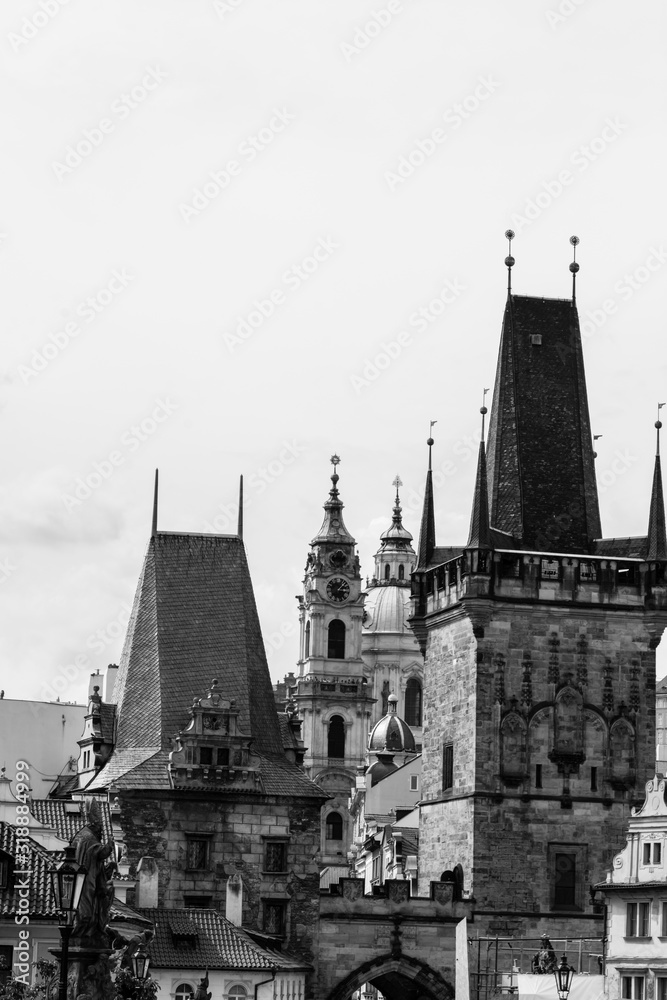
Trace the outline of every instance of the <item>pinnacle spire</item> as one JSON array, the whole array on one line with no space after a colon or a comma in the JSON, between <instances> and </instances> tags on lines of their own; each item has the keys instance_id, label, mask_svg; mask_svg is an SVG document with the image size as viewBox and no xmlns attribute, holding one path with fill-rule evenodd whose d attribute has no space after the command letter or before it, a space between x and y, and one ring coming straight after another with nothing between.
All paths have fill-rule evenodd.
<instances>
[{"instance_id":1,"label":"pinnacle spire","mask_svg":"<svg viewBox=\"0 0 667 1000\"><path fill-rule=\"evenodd\" d=\"M349 533L343 521L342 513L344 506L341 500L337 486L339 479L337 467L341 462L339 455L335 454L329 459L334 467L334 471L331 477L332 486L327 500L324 505L325 517L322 525L316 537L312 540L311 544L327 541L336 541L355 545L355 540Z\"/></svg>"},{"instance_id":2,"label":"pinnacle spire","mask_svg":"<svg viewBox=\"0 0 667 1000\"><path fill-rule=\"evenodd\" d=\"M656 430L656 452L650 506L646 558L650 561L667 561L667 536L660 456L660 430L663 423L658 419L655 424ZM658 416L660 410L665 403L659 403L658 408Z\"/></svg>"},{"instance_id":3,"label":"pinnacle spire","mask_svg":"<svg viewBox=\"0 0 667 1000\"><path fill-rule=\"evenodd\" d=\"M154 494L152 517L151 537L154 538L157 533L158 505L158 496L159 474L158 468L155 471Z\"/></svg>"},{"instance_id":4,"label":"pinnacle spire","mask_svg":"<svg viewBox=\"0 0 667 1000\"><path fill-rule=\"evenodd\" d=\"M428 469L426 479L423 508L418 549L418 557L417 564L418 568L426 568L431 560L435 546L435 525L432 474L432 447L434 443L433 438L429 436L427 443L429 451ZM430 431L433 425L438 421L430 421Z\"/></svg>"},{"instance_id":5,"label":"pinnacle spire","mask_svg":"<svg viewBox=\"0 0 667 1000\"><path fill-rule=\"evenodd\" d=\"M243 508L244 498L244 492L243 475L240 475L239 486L238 516L238 521L237 534L239 538L243 539L243 520L244 512Z\"/></svg>"},{"instance_id":6,"label":"pinnacle spire","mask_svg":"<svg viewBox=\"0 0 667 1000\"><path fill-rule=\"evenodd\" d=\"M480 409L482 417L482 433L479 447L478 460L469 535L467 548L490 548L489 513L486 458L484 434L485 417L488 410L484 404ZM484 398L489 390L484 389Z\"/></svg>"}]
</instances>

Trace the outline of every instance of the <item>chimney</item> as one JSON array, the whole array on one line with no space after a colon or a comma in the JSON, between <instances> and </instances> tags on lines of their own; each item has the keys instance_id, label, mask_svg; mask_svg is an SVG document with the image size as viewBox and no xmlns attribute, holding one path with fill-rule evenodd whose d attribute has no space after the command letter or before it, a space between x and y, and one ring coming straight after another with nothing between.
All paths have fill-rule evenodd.
<instances>
[{"instance_id":1,"label":"chimney","mask_svg":"<svg viewBox=\"0 0 667 1000\"><path fill-rule=\"evenodd\" d=\"M243 896L243 884L241 876L238 874L230 876L227 882L226 895L226 910L225 915L227 920L234 925L240 927L242 926Z\"/></svg>"},{"instance_id":2,"label":"chimney","mask_svg":"<svg viewBox=\"0 0 667 1000\"><path fill-rule=\"evenodd\" d=\"M135 905L142 908L158 908L158 890L159 872L155 859L149 856L145 856L140 859L137 867L138 883L136 888Z\"/></svg>"}]
</instances>

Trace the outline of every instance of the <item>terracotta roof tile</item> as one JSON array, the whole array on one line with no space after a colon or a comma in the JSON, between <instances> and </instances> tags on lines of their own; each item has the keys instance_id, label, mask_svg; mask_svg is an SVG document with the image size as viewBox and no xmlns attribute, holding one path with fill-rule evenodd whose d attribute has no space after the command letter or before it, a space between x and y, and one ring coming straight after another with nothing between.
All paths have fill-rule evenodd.
<instances>
[{"instance_id":1,"label":"terracotta roof tile","mask_svg":"<svg viewBox=\"0 0 667 1000\"><path fill-rule=\"evenodd\" d=\"M50 873L61 858L61 854L50 854L32 839L17 835L17 830L14 826L0 821L0 849L14 859L18 858L17 845L20 841L28 844L29 849L27 854L22 854L20 868L29 871L28 878L29 898L29 915L33 917L57 917ZM15 915L18 911L18 886L7 889L0 889L0 914L10 916ZM23 882L24 878L17 869L15 879Z\"/></svg>"}]
</instances>

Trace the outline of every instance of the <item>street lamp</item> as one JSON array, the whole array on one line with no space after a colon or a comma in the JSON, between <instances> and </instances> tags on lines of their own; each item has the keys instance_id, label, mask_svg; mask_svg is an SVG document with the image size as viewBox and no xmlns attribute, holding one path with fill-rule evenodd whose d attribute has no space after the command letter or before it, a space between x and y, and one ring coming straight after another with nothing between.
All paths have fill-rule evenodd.
<instances>
[{"instance_id":1,"label":"street lamp","mask_svg":"<svg viewBox=\"0 0 667 1000\"><path fill-rule=\"evenodd\" d=\"M133 974L136 979L143 981L148 978L148 972L150 961L150 957L144 948L140 947L132 957L131 961L132 963Z\"/></svg>"},{"instance_id":2,"label":"street lamp","mask_svg":"<svg viewBox=\"0 0 667 1000\"><path fill-rule=\"evenodd\" d=\"M60 924L59 929L62 942L62 949L60 965L59 1000L67 1000L67 985L69 950L69 941L72 933L74 917L79 904L86 876L88 871L76 861L75 848L70 844L65 849L65 857L55 870L51 873L56 904L56 908L65 915L65 924Z\"/></svg>"},{"instance_id":3,"label":"street lamp","mask_svg":"<svg viewBox=\"0 0 667 1000\"><path fill-rule=\"evenodd\" d=\"M565 955L563 955L560 963L554 972L559 1000L567 1000L570 992L574 971L574 967L568 965L567 960Z\"/></svg>"}]
</instances>

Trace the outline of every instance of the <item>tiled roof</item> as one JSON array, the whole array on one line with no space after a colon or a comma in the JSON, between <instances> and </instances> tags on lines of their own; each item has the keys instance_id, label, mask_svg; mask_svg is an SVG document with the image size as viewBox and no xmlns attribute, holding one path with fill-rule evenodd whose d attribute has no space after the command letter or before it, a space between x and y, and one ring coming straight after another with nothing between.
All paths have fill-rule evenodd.
<instances>
[{"instance_id":1,"label":"tiled roof","mask_svg":"<svg viewBox=\"0 0 667 1000\"><path fill-rule=\"evenodd\" d=\"M190 782L174 785L178 790L201 790L211 794L268 795L327 799L328 795L296 765L291 763L282 753L269 755L258 753L261 781L259 785L240 786L236 784L216 786L214 782ZM116 751L107 765L86 790L99 790L112 784L120 789L133 790L167 790L171 788L168 772L168 751L152 752L150 758L133 763L132 751Z\"/></svg>"},{"instance_id":2,"label":"tiled roof","mask_svg":"<svg viewBox=\"0 0 667 1000\"><path fill-rule=\"evenodd\" d=\"M100 706L100 726L102 738L105 743L109 744L113 743L114 735L114 725L116 710L116 704L102 703Z\"/></svg>"},{"instance_id":3,"label":"tiled roof","mask_svg":"<svg viewBox=\"0 0 667 1000\"><path fill-rule=\"evenodd\" d=\"M283 751L273 693L243 543L238 537L194 535L159 532L150 541L138 586L117 679L118 710L117 749L124 750L138 746L169 749L171 737L187 726L193 698L205 696L214 677L218 678L221 695L238 703L240 730L253 735L257 747L269 752Z\"/></svg>"},{"instance_id":4,"label":"tiled roof","mask_svg":"<svg viewBox=\"0 0 667 1000\"><path fill-rule=\"evenodd\" d=\"M281 734L282 744L285 749L299 749L299 742L295 734L292 730L289 723L289 716L284 712L278 712L278 720Z\"/></svg>"},{"instance_id":5,"label":"tiled roof","mask_svg":"<svg viewBox=\"0 0 667 1000\"><path fill-rule=\"evenodd\" d=\"M591 541L601 535L599 511L578 314L574 301L509 295L505 310L489 429L487 455L491 524L521 540L522 547L541 551L586 552Z\"/></svg>"},{"instance_id":6,"label":"tiled roof","mask_svg":"<svg viewBox=\"0 0 667 1000\"><path fill-rule=\"evenodd\" d=\"M284 953L272 953L260 947L240 928L233 925L214 910L199 908L182 909L139 909L139 913L155 925L155 936L148 946L152 968L164 968L209 970L304 969L304 964L294 960ZM193 929L197 936L193 942Z\"/></svg>"},{"instance_id":7,"label":"tiled roof","mask_svg":"<svg viewBox=\"0 0 667 1000\"><path fill-rule=\"evenodd\" d=\"M85 820L80 810L82 803L75 803L70 800L54 799L45 799L43 800L32 800L30 807L35 818L46 826L55 829L57 837L69 843L73 837L85 824ZM108 803L101 801L99 803L103 826L103 842L112 839L111 821ZM75 806L78 807L76 812L71 811Z\"/></svg>"},{"instance_id":8,"label":"tiled roof","mask_svg":"<svg viewBox=\"0 0 667 1000\"><path fill-rule=\"evenodd\" d=\"M600 556L613 556L621 558L643 558L646 550L647 542L646 536L637 536L635 537L624 537L600 539L595 540L593 548L593 554Z\"/></svg>"},{"instance_id":9,"label":"tiled roof","mask_svg":"<svg viewBox=\"0 0 667 1000\"><path fill-rule=\"evenodd\" d=\"M22 854L20 868L15 871L15 880L24 883L24 878L20 873L21 869L30 871L27 876L29 892L29 916L34 917L57 917L50 873L61 858L61 854L50 854L30 838L17 837L16 827L0 821L0 850L17 859L17 842L26 842L30 848L28 854ZM18 913L18 885L10 889L0 889L0 914L10 916Z\"/></svg>"}]
</instances>

